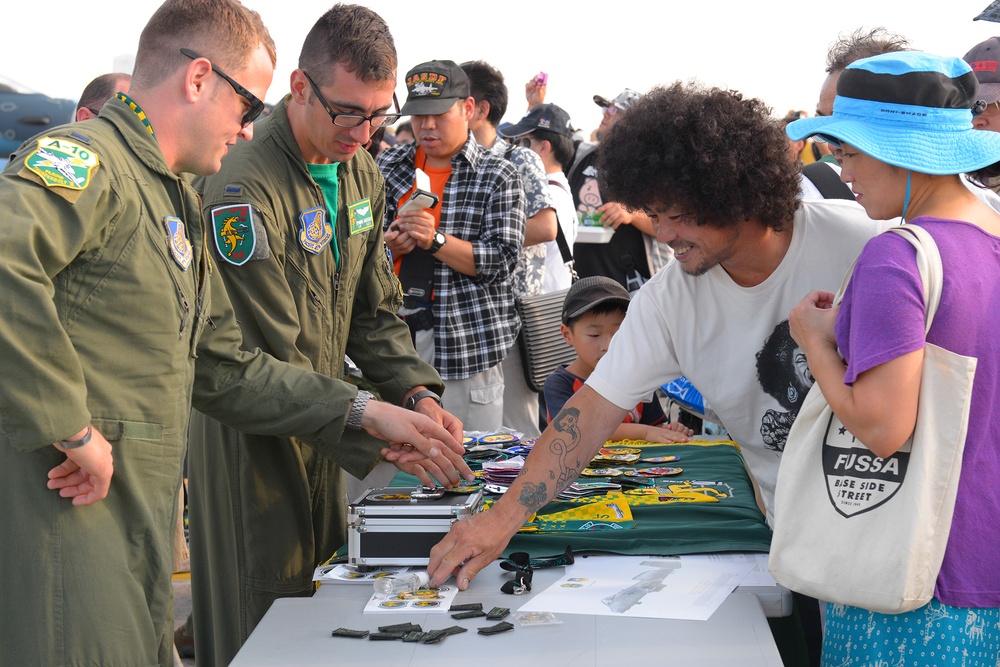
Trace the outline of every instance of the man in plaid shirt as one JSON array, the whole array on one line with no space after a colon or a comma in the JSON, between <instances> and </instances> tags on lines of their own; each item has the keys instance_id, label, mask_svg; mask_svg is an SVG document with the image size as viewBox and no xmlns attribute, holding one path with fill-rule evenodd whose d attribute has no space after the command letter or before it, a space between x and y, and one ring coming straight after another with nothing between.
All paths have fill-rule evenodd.
<instances>
[{"instance_id":1,"label":"man in plaid shirt","mask_svg":"<svg viewBox=\"0 0 1000 667\"><path fill-rule=\"evenodd\" d=\"M404 290L404 307L400 312L409 325L418 354L436 367L447 387L444 408L462 420L467 431L496 431L502 424L504 378L501 363L516 340L520 325L509 280L524 241L525 206L520 176L509 162L479 146L468 129L475 108L467 77L454 61L431 61L409 70L406 79L408 94L401 113L410 115L416 142L383 152L377 161L386 181L386 240ZM417 189L418 169L429 177L423 187L437 195L441 204L428 208L401 207Z\"/></svg>"}]
</instances>

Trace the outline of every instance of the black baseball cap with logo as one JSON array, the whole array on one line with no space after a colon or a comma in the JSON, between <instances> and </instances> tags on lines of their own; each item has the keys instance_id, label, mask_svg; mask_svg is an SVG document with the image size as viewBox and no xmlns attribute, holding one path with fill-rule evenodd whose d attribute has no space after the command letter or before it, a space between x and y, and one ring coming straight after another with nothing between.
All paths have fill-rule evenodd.
<instances>
[{"instance_id":1,"label":"black baseball cap with logo","mask_svg":"<svg viewBox=\"0 0 1000 667\"><path fill-rule=\"evenodd\" d=\"M532 109L516 124L507 126L502 129L498 128L498 132L505 138L513 138L525 135L539 129L551 131L564 136L572 136L573 132L569 115L566 111L554 104L540 104Z\"/></svg>"},{"instance_id":2,"label":"black baseball cap with logo","mask_svg":"<svg viewBox=\"0 0 1000 667\"><path fill-rule=\"evenodd\" d=\"M457 100L471 97L471 91L467 74L452 60L436 60L418 65L407 72L405 81L407 89L407 100L399 112L404 115L437 115L446 112Z\"/></svg>"}]
</instances>

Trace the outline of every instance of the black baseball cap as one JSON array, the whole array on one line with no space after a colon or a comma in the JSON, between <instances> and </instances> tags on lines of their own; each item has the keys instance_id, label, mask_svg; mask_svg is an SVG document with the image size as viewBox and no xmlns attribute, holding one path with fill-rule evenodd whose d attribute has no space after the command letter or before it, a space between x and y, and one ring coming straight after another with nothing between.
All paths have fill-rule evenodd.
<instances>
[{"instance_id":1,"label":"black baseball cap","mask_svg":"<svg viewBox=\"0 0 1000 667\"><path fill-rule=\"evenodd\" d=\"M976 45L964 56L964 60L969 64L973 71L979 84L979 97L989 104L1000 100L1000 37L994 36Z\"/></svg>"},{"instance_id":2,"label":"black baseball cap","mask_svg":"<svg viewBox=\"0 0 1000 667\"><path fill-rule=\"evenodd\" d=\"M407 100L399 112L404 115L437 115L446 112L457 100L471 97L471 91L467 74L452 60L435 60L418 65L407 72L405 81L407 89Z\"/></svg>"},{"instance_id":3,"label":"black baseball cap","mask_svg":"<svg viewBox=\"0 0 1000 667\"><path fill-rule=\"evenodd\" d=\"M593 276L580 279L571 286L566 296L563 307L561 321L565 324L604 303L613 303L621 306L622 310L627 310L630 300L630 295L620 283L615 280L605 276Z\"/></svg>"},{"instance_id":4,"label":"black baseball cap","mask_svg":"<svg viewBox=\"0 0 1000 667\"><path fill-rule=\"evenodd\" d=\"M504 138L512 138L525 135L539 129L551 131L561 135L570 137L573 133L569 114L559 106L552 104L542 104L533 108L517 123L497 130Z\"/></svg>"}]
</instances>

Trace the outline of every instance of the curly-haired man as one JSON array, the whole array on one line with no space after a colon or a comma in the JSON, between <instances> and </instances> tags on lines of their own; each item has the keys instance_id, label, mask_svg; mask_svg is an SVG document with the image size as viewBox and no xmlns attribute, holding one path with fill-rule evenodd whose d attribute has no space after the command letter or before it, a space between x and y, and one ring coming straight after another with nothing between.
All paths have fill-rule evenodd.
<instances>
[{"instance_id":1,"label":"curly-haired man","mask_svg":"<svg viewBox=\"0 0 1000 667\"><path fill-rule=\"evenodd\" d=\"M602 186L612 200L650 215L660 241L672 246L677 261L661 270L640 290L610 348L584 386L568 401L554 423L571 424L569 434L549 427L538 440L520 476L491 511L458 524L432 552L430 571L434 583L443 581L463 563L457 574L460 589L495 557L531 513L554 496L586 466L629 409L664 383L685 374L701 391L729 432L742 448L768 507L771 502L782 448L765 445L761 431L767 414L782 407L758 382L757 352L801 296L814 288L834 290L866 241L881 230L848 201L797 202L797 170L786 154L787 142L781 127L762 102L728 91L678 83L651 91L625 112L598 149Z\"/></svg>"}]
</instances>

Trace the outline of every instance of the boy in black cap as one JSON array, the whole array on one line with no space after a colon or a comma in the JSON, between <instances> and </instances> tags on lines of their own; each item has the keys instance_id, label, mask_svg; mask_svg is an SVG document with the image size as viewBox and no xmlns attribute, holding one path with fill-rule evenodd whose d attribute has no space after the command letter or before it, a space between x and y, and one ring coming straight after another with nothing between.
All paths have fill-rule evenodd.
<instances>
[{"instance_id":1,"label":"boy in black cap","mask_svg":"<svg viewBox=\"0 0 1000 667\"><path fill-rule=\"evenodd\" d=\"M611 340L623 322L630 299L628 292L615 280L601 276L582 278L571 287L564 302L560 329L564 338L577 352L578 358L567 366L560 366L546 380L544 386L545 402L549 418L559 413L568 399L581 388L607 350ZM670 442L683 441L694 432L677 422L666 424L667 419L657 399L653 399L639 404L628 413L620 426L614 431L609 440L633 439L654 442Z\"/></svg>"}]
</instances>

